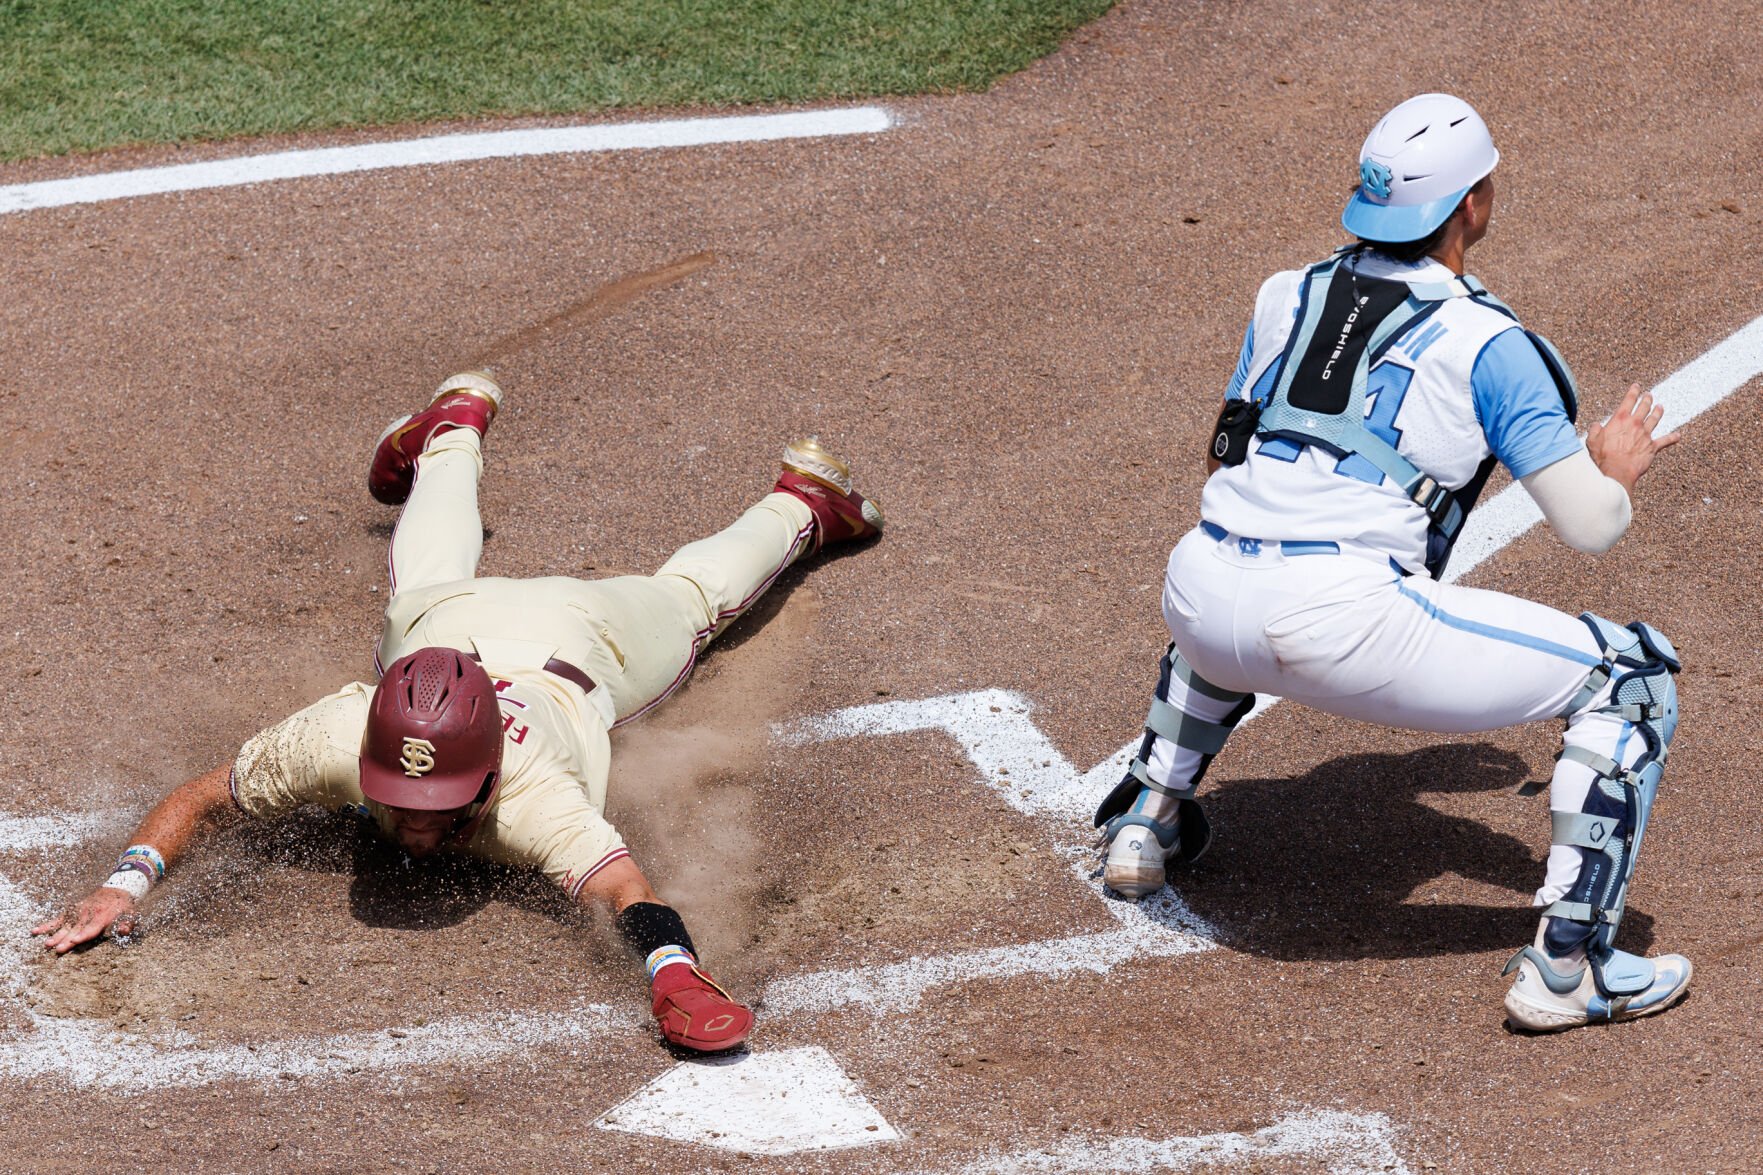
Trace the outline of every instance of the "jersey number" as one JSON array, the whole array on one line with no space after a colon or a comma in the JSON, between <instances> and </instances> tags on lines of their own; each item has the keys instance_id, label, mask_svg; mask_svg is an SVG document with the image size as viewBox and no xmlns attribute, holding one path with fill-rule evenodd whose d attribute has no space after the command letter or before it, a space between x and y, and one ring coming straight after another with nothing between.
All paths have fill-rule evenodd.
<instances>
[{"instance_id":1,"label":"jersey number","mask_svg":"<svg viewBox=\"0 0 1763 1175\"><path fill-rule=\"evenodd\" d=\"M1368 430L1393 448L1397 445L1402 434L1394 425L1413 377L1413 370L1398 364L1383 363L1369 373L1366 391L1368 410L1365 422ZM1336 472L1374 485L1382 483L1383 474L1374 464L1361 455L1355 454L1337 462Z\"/></svg>"}]
</instances>

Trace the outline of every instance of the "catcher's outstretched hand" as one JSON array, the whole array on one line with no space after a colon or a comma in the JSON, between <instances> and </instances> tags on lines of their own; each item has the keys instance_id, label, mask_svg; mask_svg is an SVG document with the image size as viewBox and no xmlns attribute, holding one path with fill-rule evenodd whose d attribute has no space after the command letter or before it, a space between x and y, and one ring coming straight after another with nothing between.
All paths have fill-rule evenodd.
<instances>
[{"instance_id":1,"label":"catcher's outstretched hand","mask_svg":"<svg viewBox=\"0 0 1763 1175\"><path fill-rule=\"evenodd\" d=\"M1680 434L1674 431L1658 437L1652 436L1664 414L1664 409L1654 401L1651 392L1642 392L1638 384L1631 384L1619 407L1605 422L1592 425L1588 430L1586 442L1588 452L1602 473L1620 483L1632 494L1636 484L1658 452L1678 442Z\"/></svg>"},{"instance_id":2,"label":"catcher's outstretched hand","mask_svg":"<svg viewBox=\"0 0 1763 1175\"><path fill-rule=\"evenodd\" d=\"M48 935L42 945L62 955L77 946L101 937L108 931L125 936L133 931L135 916L134 898L125 891L102 886L78 904L73 912L58 916L33 928L31 934L39 936Z\"/></svg>"}]
</instances>

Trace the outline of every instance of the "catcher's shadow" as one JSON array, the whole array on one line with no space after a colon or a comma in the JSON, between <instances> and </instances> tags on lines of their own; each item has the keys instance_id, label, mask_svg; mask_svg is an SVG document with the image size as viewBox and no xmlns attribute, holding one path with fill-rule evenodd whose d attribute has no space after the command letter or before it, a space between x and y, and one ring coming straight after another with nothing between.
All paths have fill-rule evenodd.
<instances>
[{"instance_id":1,"label":"catcher's shadow","mask_svg":"<svg viewBox=\"0 0 1763 1175\"><path fill-rule=\"evenodd\" d=\"M1444 814L1417 799L1423 793L1513 790L1530 775L1523 758L1487 744L1451 744L1400 754L1354 755L1330 760L1299 778L1235 780L1204 794L1217 834L1206 858L1175 876L1176 889L1195 912L1215 924L1233 948L1287 960L1397 958L1514 949L1533 937L1538 911L1528 905L1527 894L1542 880L1543 862L1526 844L1478 821ZM1422 886L1446 873L1514 891L1508 904L1492 905L1426 900ZM1629 907L1622 924L1621 946L1642 954L1652 942L1652 918ZM1550 817L1545 799L1514 798L1546 831Z\"/></svg>"}]
</instances>

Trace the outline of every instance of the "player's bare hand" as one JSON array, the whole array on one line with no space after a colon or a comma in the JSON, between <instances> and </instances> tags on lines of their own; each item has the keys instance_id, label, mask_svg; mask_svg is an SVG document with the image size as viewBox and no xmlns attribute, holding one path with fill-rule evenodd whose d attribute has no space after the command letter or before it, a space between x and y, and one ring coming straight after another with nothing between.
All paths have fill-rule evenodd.
<instances>
[{"instance_id":1,"label":"player's bare hand","mask_svg":"<svg viewBox=\"0 0 1763 1175\"><path fill-rule=\"evenodd\" d=\"M98 938L110 931L124 937L133 931L135 920L134 900L128 892L103 886L79 903L73 912L58 916L33 928L31 934L46 937L42 946L63 955L75 947Z\"/></svg>"},{"instance_id":2,"label":"player's bare hand","mask_svg":"<svg viewBox=\"0 0 1763 1175\"><path fill-rule=\"evenodd\" d=\"M1658 452L1678 442L1680 434L1675 431L1657 437L1653 435L1664 414L1664 407L1655 402L1650 392L1643 392L1638 384L1632 384L1615 412L1605 422L1590 426L1586 440L1588 452L1601 472L1619 482L1632 494L1635 486Z\"/></svg>"}]
</instances>

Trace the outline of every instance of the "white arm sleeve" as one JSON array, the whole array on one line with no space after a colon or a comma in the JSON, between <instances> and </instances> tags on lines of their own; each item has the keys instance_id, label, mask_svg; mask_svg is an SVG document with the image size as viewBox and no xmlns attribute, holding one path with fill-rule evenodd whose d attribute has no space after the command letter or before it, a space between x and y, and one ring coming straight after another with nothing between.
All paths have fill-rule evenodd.
<instances>
[{"instance_id":1,"label":"white arm sleeve","mask_svg":"<svg viewBox=\"0 0 1763 1175\"><path fill-rule=\"evenodd\" d=\"M1624 535L1633 514L1628 494L1620 483L1602 474L1583 447L1576 453L1522 478L1521 482L1541 510L1552 529L1567 546L1582 552L1597 554L1608 550Z\"/></svg>"}]
</instances>

